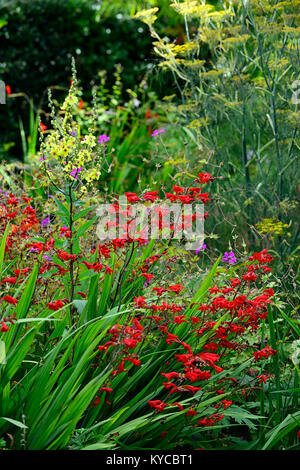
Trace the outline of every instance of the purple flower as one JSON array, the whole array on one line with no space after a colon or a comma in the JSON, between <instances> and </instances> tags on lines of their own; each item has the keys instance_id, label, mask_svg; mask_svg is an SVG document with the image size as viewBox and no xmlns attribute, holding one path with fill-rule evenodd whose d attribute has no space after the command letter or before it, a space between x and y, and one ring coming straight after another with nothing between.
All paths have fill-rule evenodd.
<instances>
[{"instance_id":1,"label":"purple flower","mask_svg":"<svg viewBox=\"0 0 300 470\"><path fill-rule=\"evenodd\" d=\"M232 264L236 262L237 262L237 260L233 252L231 250L228 254L228 252L225 252L223 258L221 259L225 262L229 262L227 263Z\"/></svg>"},{"instance_id":2,"label":"purple flower","mask_svg":"<svg viewBox=\"0 0 300 470\"><path fill-rule=\"evenodd\" d=\"M100 135L98 139L98 143L102 144L109 141L111 139L105 134L101 135Z\"/></svg>"},{"instance_id":3,"label":"purple flower","mask_svg":"<svg viewBox=\"0 0 300 470\"><path fill-rule=\"evenodd\" d=\"M43 258L48 261L51 261L52 259L52 258L46 255L43 255Z\"/></svg>"},{"instance_id":4,"label":"purple flower","mask_svg":"<svg viewBox=\"0 0 300 470\"><path fill-rule=\"evenodd\" d=\"M50 218L49 216L47 217L46 218L42 220L41 225L43 227L48 226L46 225L50 224Z\"/></svg>"},{"instance_id":5,"label":"purple flower","mask_svg":"<svg viewBox=\"0 0 300 470\"><path fill-rule=\"evenodd\" d=\"M199 248L196 249L195 252L197 255L199 254L200 250L204 250L208 247L207 246L205 243L204 245L202 241L199 247Z\"/></svg>"},{"instance_id":6,"label":"purple flower","mask_svg":"<svg viewBox=\"0 0 300 470\"><path fill-rule=\"evenodd\" d=\"M70 176L74 177L76 179L78 178L79 174L82 170L82 168L80 167L78 168L76 168L71 171Z\"/></svg>"},{"instance_id":7,"label":"purple flower","mask_svg":"<svg viewBox=\"0 0 300 470\"><path fill-rule=\"evenodd\" d=\"M153 134L152 132L152 137L153 137L166 131L163 129L159 129L161 130L154 130Z\"/></svg>"},{"instance_id":8,"label":"purple flower","mask_svg":"<svg viewBox=\"0 0 300 470\"><path fill-rule=\"evenodd\" d=\"M41 162L45 160L46 160L46 156L44 154L40 159Z\"/></svg>"}]
</instances>

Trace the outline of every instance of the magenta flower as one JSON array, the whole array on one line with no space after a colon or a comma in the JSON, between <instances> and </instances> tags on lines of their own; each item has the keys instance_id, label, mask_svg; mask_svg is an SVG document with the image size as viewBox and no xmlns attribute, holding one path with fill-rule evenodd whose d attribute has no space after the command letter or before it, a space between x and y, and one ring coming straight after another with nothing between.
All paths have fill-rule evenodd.
<instances>
[{"instance_id":1,"label":"magenta flower","mask_svg":"<svg viewBox=\"0 0 300 470\"><path fill-rule=\"evenodd\" d=\"M111 139L105 134L101 135L100 135L98 139L98 143L102 144L109 141Z\"/></svg>"},{"instance_id":2,"label":"magenta flower","mask_svg":"<svg viewBox=\"0 0 300 470\"><path fill-rule=\"evenodd\" d=\"M80 167L78 168L76 168L71 171L70 176L71 176L76 179L78 178L79 174L82 170L82 168Z\"/></svg>"},{"instance_id":3,"label":"magenta flower","mask_svg":"<svg viewBox=\"0 0 300 470\"><path fill-rule=\"evenodd\" d=\"M204 250L208 247L207 246L205 243L204 245L202 241L199 247L199 248L196 249L195 252L197 255L199 254L200 250Z\"/></svg>"},{"instance_id":4,"label":"magenta flower","mask_svg":"<svg viewBox=\"0 0 300 470\"><path fill-rule=\"evenodd\" d=\"M50 218L49 216L47 217L46 218L42 220L41 225L43 227L48 226L46 225L50 224Z\"/></svg>"},{"instance_id":5,"label":"magenta flower","mask_svg":"<svg viewBox=\"0 0 300 470\"><path fill-rule=\"evenodd\" d=\"M229 262L227 263L232 264L236 262L237 262L237 260L233 252L231 250L228 254L228 252L225 252L223 258L221 259L225 262Z\"/></svg>"},{"instance_id":6,"label":"magenta flower","mask_svg":"<svg viewBox=\"0 0 300 470\"><path fill-rule=\"evenodd\" d=\"M159 129L161 130L154 130L153 134L152 132L152 137L153 137L166 131L163 129Z\"/></svg>"}]
</instances>

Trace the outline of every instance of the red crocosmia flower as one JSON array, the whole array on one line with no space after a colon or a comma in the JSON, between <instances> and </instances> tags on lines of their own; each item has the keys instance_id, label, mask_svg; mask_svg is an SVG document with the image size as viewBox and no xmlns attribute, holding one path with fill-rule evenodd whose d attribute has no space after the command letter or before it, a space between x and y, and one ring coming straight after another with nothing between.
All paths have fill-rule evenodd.
<instances>
[{"instance_id":1,"label":"red crocosmia flower","mask_svg":"<svg viewBox=\"0 0 300 470\"><path fill-rule=\"evenodd\" d=\"M208 427L208 426L212 426L218 422L225 417L223 416L225 415L221 415L213 414L212 416L208 418L204 418L203 420L199 420L198 423L199 426Z\"/></svg>"},{"instance_id":2,"label":"red crocosmia flower","mask_svg":"<svg viewBox=\"0 0 300 470\"><path fill-rule=\"evenodd\" d=\"M179 195L178 198L183 204L188 204L193 201L193 196L191 195Z\"/></svg>"},{"instance_id":3,"label":"red crocosmia flower","mask_svg":"<svg viewBox=\"0 0 300 470\"><path fill-rule=\"evenodd\" d=\"M158 411L163 412L164 408L169 405L168 404L163 402L160 400L151 400L153 401L148 401L148 405L149 404L151 408L155 408Z\"/></svg>"},{"instance_id":4,"label":"red crocosmia flower","mask_svg":"<svg viewBox=\"0 0 300 470\"><path fill-rule=\"evenodd\" d=\"M267 380L271 378L270 377L269 375L261 375L256 377L258 378L256 379L259 379L259 383L266 383Z\"/></svg>"},{"instance_id":5,"label":"red crocosmia flower","mask_svg":"<svg viewBox=\"0 0 300 470\"><path fill-rule=\"evenodd\" d=\"M86 298L87 296L87 294L83 292L79 291L74 294L76 294L80 295L82 298Z\"/></svg>"},{"instance_id":6,"label":"red crocosmia flower","mask_svg":"<svg viewBox=\"0 0 300 470\"><path fill-rule=\"evenodd\" d=\"M203 321L201 320L203 319L201 319L197 317L192 316L191 318L192 322L192 324L196 324ZM192 305L191 306L192 308Z\"/></svg>"},{"instance_id":7,"label":"red crocosmia flower","mask_svg":"<svg viewBox=\"0 0 300 470\"><path fill-rule=\"evenodd\" d=\"M158 296L161 296L163 292L167 292L165 291L167 290L161 287L154 287L152 290L157 293Z\"/></svg>"},{"instance_id":8,"label":"red crocosmia flower","mask_svg":"<svg viewBox=\"0 0 300 470\"><path fill-rule=\"evenodd\" d=\"M65 227L60 228L61 237L62 236L64 235L66 238L70 238L72 234L71 230L64 226Z\"/></svg>"},{"instance_id":9,"label":"red crocosmia flower","mask_svg":"<svg viewBox=\"0 0 300 470\"><path fill-rule=\"evenodd\" d=\"M163 317L155 316L157 315L153 315L149 318L153 318L154 319L157 324L158 322L163 320Z\"/></svg>"},{"instance_id":10,"label":"red crocosmia flower","mask_svg":"<svg viewBox=\"0 0 300 470\"><path fill-rule=\"evenodd\" d=\"M139 296L134 298L134 302L136 303L137 307L141 307L145 305L146 305L145 297Z\"/></svg>"},{"instance_id":11,"label":"red crocosmia flower","mask_svg":"<svg viewBox=\"0 0 300 470\"><path fill-rule=\"evenodd\" d=\"M209 291L211 294L215 294L221 292L219 288L215 285L214 287L209 289Z\"/></svg>"},{"instance_id":12,"label":"red crocosmia flower","mask_svg":"<svg viewBox=\"0 0 300 470\"><path fill-rule=\"evenodd\" d=\"M216 408L220 408L218 407L223 406L224 410L232 405L233 402L231 401L225 400L221 400L220 403L217 404L213 407Z\"/></svg>"},{"instance_id":13,"label":"red crocosmia flower","mask_svg":"<svg viewBox=\"0 0 300 470\"><path fill-rule=\"evenodd\" d=\"M241 282L238 278L232 278L230 279L231 283L231 285L234 289L237 285L241 284Z\"/></svg>"},{"instance_id":14,"label":"red crocosmia flower","mask_svg":"<svg viewBox=\"0 0 300 470\"><path fill-rule=\"evenodd\" d=\"M146 278L146 282L149 283L150 279L152 279L154 277L153 274L145 273L143 273L138 277L143 276Z\"/></svg>"},{"instance_id":15,"label":"red crocosmia flower","mask_svg":"<svg viewBox=\"0 0 300 470\"><path fill-rule=\"evenodd\" d=\"M134 203L140 201L140 199L135 193L125 192L125 194L129 203Z\"/></svg>"},{"instance_id":16,"label":"red crocosmia flower","mask_svg":"<svg viewBox=\"0 0 300 470\"><path fill-rule=\"evenodd\" d=\"M161 375L165 376L168 381L168 383L171 379L175 378L178 378L180 374L176 372L171 372L169 373L161 373Z\"/></svg>"},{"instance_id":17,"label":"red crocosmia flower","mask_svg":"<svg viewBox=\"0 0 300 470\"><path fill-rule=\"evenodd\" d=\"M130 357L126 357L122 360L127 361L131 362L135 367L136 367L140 365L141 363L141 361L135 358Z\"/></svg>"},{"instance_id":18,"label":"red crocosmia flower","mask_svg":"<svg viewBox=\"0 0 300 470\"><path fill-rule=\"evenodd\" d=\"M180 341L178 337L168 332L167 331L167 335L166 342L168 344L170 344L175 342L180 343Z\"/></svg>"},{"instance_id":19,"label":"red crocosmia flower","mask_svg":"<svg viewBox=\"0 0 300 470\"><path fill-rule=\"evenodd\" d=\"M259 264L266 263L270 263L274 258L270 256L267 252L267 249L265 249L260 252L256 253L255 253L247 259L250 261L256 260Z\"/></svg>"},{"instance_id":20,"label":"red crocosmia flower","mask_svg":"<svg viewBox=\"0 0 300 470\"><path fill-rule=\"evenodd\" d=\"M109 393L110 393L114 390L112 388L108 387L102 387L98 390L101 391L103 391Z\"/></svg>"},{"instance_id":21,"label":"red crocosmia flower","mask_svg":"<svg viewBox=\"0 0 300 470\"><path fill-rule=\"evenodd\" d=\"M142 362L138 360L133 357L131 357L127 356L129 357L124 357L124 358L118 368L120 373L124 371L124 362L127 361L131 362L135 367L139 366L141 363Z\"/></svg>"},{"instance_id":22,"label":"red crocosmia flower","mask_svg":"<svg viewBox=\"0 0 300 470\"><path fill-rule=\"evenodd\" d=\"M2 325L0 331L3 332L7 332L9 331L9 327L6 325L4 321L2 321L1 324Z\"/></svg>"},{"instance_id":23,"label":"red crocosmia flower","mask_svg":"<svg viewBox=\"0 0 300 470\"><path fill-rule=\"evenodd\" d=\"M158 191L151 191L153 192L148 192L143 195L143 199L146 200L151 200L149 201L153 202L157 199L158 199L159 195L158 197Z\"/></svg>"},{"instance_id":24,"label":"red crocosmia flower","mask_svg":"<svg viewBox=\"0 0 300 470\"><path fill-rule=\"evenodd\" d=\"M107 264L105 267L105 274L107 274L111 275L113 273L113 269L111 269Z\"/></svg>"},{"instance_id":25,"label":"red crocosmia flower","mask_svg":"<svg viewBox=\"0 0 300 470\"><path fill-rule=\"evenodd\" d=\"M11 220L12 220L16 217L17 213L16 211L14 212L8 213L6 214L6 218L10 219Z\"/></svg>"},{"instance_id":26,"label":"red crocosmia flower","mask_svg":"<svg viewBox=\"0 0 300 470\"><path fill-rule=\"evenodd\" d=\"M252 272L250 272L242 276L244 280L248 282L253 281L254 281L259 277Z\"/></svg>"},{"instance_id":27,"label":"red crocosmia flower","mask_svg":"<svg viewBox=\"0 0 300 470\"><path fill-rule=\"evenodd\" d=\"M204 345L204 349L207 351L215 352L213 351L218 350L219 346L216 344L212 342L210 343L206 343L208 344Z\"/></svg>"},{"instance_id":28,"label":"red crocosmia flower","mask_svg":"<svg viewBox=\"0 0 300 470\"><path fill-rule=\"evenodd\" d=\"M197 188L190 188L189 187L188 192L192 192L194 195L198 194L201 190L203 188L199 187L195 187Z\"/></svg>"},{"instance_id":29,"label":"red crocosmia flower","mask_svg":"<svg viewBox=\"0 0 300 470\"><path fill-rule=\"evenodd\" d=\"M184 348L185 349L189 351L189 354L192 354L192 350L190 346L186 343L185 342L181 342L181 344Z\"/></svg>"},{"instance_id":30,"label":"red crocosmia flower","mask_svg":"<svg viewBox=\"0 0 300 470\"><path fill-rule=\"evenodd\" d=\"M6 87L6 92L9 97L11 94L11 89L10 85L6 85L5 89Z\"/></svg>"},{"instance_id":31,"label":"red crocosmia flower","mask_svg":"<svg viewBox=\"0 0 300 470\"><path fill-rule=\"evenodd\" d=\"M40 124L40 128L43 133L47 128L48 127L41 122Z\"/></svg>"},{"instance_id":32,"label":"red crocosmia flower","mask_svg":"<svg viewBox=\"0 0 300 470\"><path fill-rule=\"evenodd\" d=\"M169 395L172 395L174 393L179 393L180 391L179 387L175 386L177 385L171 382L163 382L162 384L167 390L170 389Z\"/></svg>"},{"instance_id":33,"label":"red crocosmia flower","mask_svg":"<svg viewBox=\"0 0 300 470\"><path fill-rule=\"evenodd\" d=\"M297 436L300 440L300 429L297 433Z\"/></svg>"},{"instance_id":34,"label":"red crocosmia flower","mask_svg":"<svg viewBox=\"0 0 300 470\"><path fill-rule=\"evenodd\" d=\"M136 319L134 319L132 323L133 323L133 325L136 330L143 331L143 327L140 322Z\"/></svg>"},{"instance_id":35,"label":"red crocosmia flower","mask_svg":"<svg viewBox=\"0 0 300 470\"><path fill-rule=\"evenodd\" d=\"M64 304L63 300L56 300L58 301L53 301L46 304L50 310L56 311L58 310L64 306Z\"/></svg>"},{"instance_id":36,"label":"red crocosmia flower","mask_svg":"<svg viewBox=\"0 0 300 470\"><path fill-rule=\"evenodd\" d=\"M198 355L203 361L207 361L208 363L212 365L213 363L218 361L220 357L219 355L212 353L199 353Z\"/></svg>"},{"instance_id":37,"label":"red crocosmia flower","mask_svg":"<svg viewBox=\"0 0 300 470\"><path fill-rule=\"evenodd\" d=\"M93 272L100 272L103 268L103 264L101 263L89 263L85 261L82 261L83 265L84 263L85 265L88 269L91 269L95 271Z\"/></svg>"},{"instance_id":38,"label":"red crocosmia flower","mask_svg":"<svg viewBox=\"0 0 300 470\"><path fill-rule=\"evenodd\" d=\"M198 176L199 182L203 184L207 183L207 182L215 180L213 179L215 178L208 173L199 173Z\"/></svg>"},{"instance_id":39,"label":"red crocosmia flower","mask_svg":"<svg viewBox=\"0 0 300 470\"><path fill-rule=\"evenodd\" d=\"M92 403L91 401L90 406L94 407L99 405L100 401L100 397L96 396L94 400L92 400Z\"/></svg>"},{"instance_id":40,"label":"red crocosmia flower","mask_svg":"<svg viewBox=\"0 0 300 470\"><path fill-rule=\"evenodd\" d=\"M115 345L116 344L112 341L109 341L104 344L105 345L98 346L99 351L103 351L103 349L106 353L108 352L108 348L111 346Z\"/></svg>"},{"instance_id":41,"label":"red crocosmia flower","mask_svg":"<svg viewBox=\"0 0 300 470\"><path fill-rule=\"evenodd\" d=\"M134 349L139 341L140 340L134 339L126 338L121 341L125 344L128 349Z\"/></svg>"},{"instance_id":42,"label":"red crocosmia flower","mask_svg":"<svg viewBox=\"0 0 300 470\"><path fill-rule=\"evenodd\" d=\"M278 351L271 348L268 346L267 346L261 350L254 353L252 353L256 361L263 358L267 358L266 359L271 356L276 354L277 352Z\"/></svg>"},{"instance_id":43,"label":"red crocosmia flower","mask_svg":"<svg viewBox=\"0 0 300 470\"><path fill-rule=\"evenodd\" d=\"M78 109L84 109L84 101L81 99L78 104Z\"/></svg>"},{"instance_id":44,"label":"red crocosmia flower","mask_svg":"<svg viewBox=\"0 0 300 470\"><path fill-rule=\"evenodd\" d=\"M28 204L30 203L31 200L32 202L32 198L24 197L21 198L21 199Z\"/></svg>"},{"instance_id":45,"label":"red crocosmia flower","mask_svg":"<svg viewBox=\"0 0 300 470\"><path fill-rule=\"evenodd\" d=\"M178 195L180 195L184 193L185 189L185 188L179 186L173 185L173 191Z\"/></svg>"},{"instance_id":46,"label":"red crocosmia flower","mask_svg":"<svg viewBox=\"0 0 300 470\"><path fill-rule=\"evenodd\" d=\"M190 385L186 385L182 387L183 389L188 391L192 393L192 395L195 395L196 392L202 389L200 388L202 387L197 387Z\"/></svg>"},{"instance_id":47,"label":"red crocosmia flower","mask_svg":"<svg viewBox=\"0 0 300 470\"><path fill-rule=\"evenodd\" d=\"M182 411L184 409L182 405L180 403L176 402L173 403L169 406L178 406L179 410Z\"/></svg>"},{"instance_id":48,"label":"red crocosmia flower","mask_svg":"<svg viewBox=\"0 0 300 470\"><path fill-rule=\"evenodd\" d=\"M17 299L8 295L4 295L6 296L2 297L1 301L5 301L11 304L15 304L14 305L19 301Z\"/></svg>"},{"instance_id":49,"label":"red crocosmia flower","mask_svg":"<svg viewBox=\"0 0 300 470\"><path fill-rule=\"evenodd\" d=\"M190 408L185 414L187 415L185 416L193 416L197 415L197 413L194 409Z\"/></svg>"},{"instance_id":50,"label":"red crocosmia flower","mask_svg":"<svg viewBox=\"0 0 300 470\"><path fill-rule=\"evenodd\" d=\"M184 289L184 287L181 282L180 284L174 285L169 286L167 289L169 291L174 292L178 294L180 293L180 291Z\"/></svg>"},{"instance_id":51,"label":"red crocosmia flower","mask_svg":"<svg viewBox=\"0 0 300 470\"><path fill-rule=\"evenodd\" d=\"M187 318L183 315L179 315L181 316L174 316L173 322L177 323L178 325L182 323L182 322L186 322L188 321L184 318Z\"/></svg>"},{"instance_id":52,"label":"red crocosmia flower","mask_svg":"<svg viewBox=\"0 0 300 470\"><path fill-rule=\"evenodd\" d=\"M223 368L220 367L214 364L213 365L213 366L216 372L219 373L223 371Z\"/></svg>"},{"instance_id":53,"label":"red crocosmia flower","mask_svg":"<svg viewBox=\"0 0 300 470\"><path fill-rule=\"evenodd\" d=\"M178 200L178 196L170 193L165 193L165 197L171 201L172 202L176 202Z\"/></svg>"},{"instance_id":54,"label":"red crocosmia flower","mask_svg":"<svg viewBox=\"0 0 300 470\"><path fill-rule=\"evenodd\" d=\"M207 204L208 201L212 199L212 198L207 197L209 196L209 193L201 193L203 194L198 194L196 197L197 201L198 200L200 199L204 204Z\"/></svg>"}]
</instances>

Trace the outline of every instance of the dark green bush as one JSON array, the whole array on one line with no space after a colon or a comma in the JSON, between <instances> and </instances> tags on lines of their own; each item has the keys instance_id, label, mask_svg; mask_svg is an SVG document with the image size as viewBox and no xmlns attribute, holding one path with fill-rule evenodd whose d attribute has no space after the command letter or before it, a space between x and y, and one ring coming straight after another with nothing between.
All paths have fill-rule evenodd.
<instances>
[{"instance_id":1,"label":"dark green bush","mask_svg":"<svg viewBox=\"0 0 300 470\"><path fill-rule=\"evenodd\" d=\"M124 88L133 88L145 71L149 62L151 46L151 40L144 24L119 14L105 18L101 17L100 2L90 2L86 0L19 0L0 7L0 18L4 18L7 22L0 30L1 47L0 52L0 78L10 85L12 93L24 93L33 99L35 106L46 107L47 99L47 87L52 86L61 87L63 95L68 88L71 76L71 56L75 57L78 75L85 90L90 90L93 83L97 82L97 71L105 69L111 77L116 63L120 63L123 67L122 79L124 83ZM1 109L0 122L0 147L5 142L17 142L11 150L16 158L20 157L21 148L18 125L18 116L21 115L24 122L28 121L28 104L24 98L20 97L8 101L7 105Z\"/></svg>"}]
</instances>

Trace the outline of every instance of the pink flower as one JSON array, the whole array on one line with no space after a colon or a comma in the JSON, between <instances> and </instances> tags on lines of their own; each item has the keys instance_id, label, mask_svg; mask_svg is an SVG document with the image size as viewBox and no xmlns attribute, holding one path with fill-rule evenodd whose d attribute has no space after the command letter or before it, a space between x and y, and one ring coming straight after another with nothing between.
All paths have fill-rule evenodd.
<instances>
[{"instance_id":1,"label":"pink flower","mask_svg":"<svg viewBox=\"0 0 300 470\"><path fill-rule=\"evenodd\" d=\"M76 179L78 178L79 174L82 170L82 168L81 167L73 169L70 173L70 177L71 176Z\"/></svg>"},{"instance_id":2,"label":"pink flower","mask_svg":"<svg viewBox=\"0 0 300 470\"><path fill-rule=\"evenodd\" d=\"M152 132L152 137L153 137L166 131L163 129L159 129L161 130L154 130L153 134Z\"/></svg>"},{"instance_id":3,"label":"pink flower","mask_svg":"<svg viewBox=\"0 0 300 470\"><path fill-rule=\"evenodd\" d=\"M111 139L105 134L101 135L100 135L98 139L98 143L102 144L109 141Z\"/></svg>"}]
</instances>

